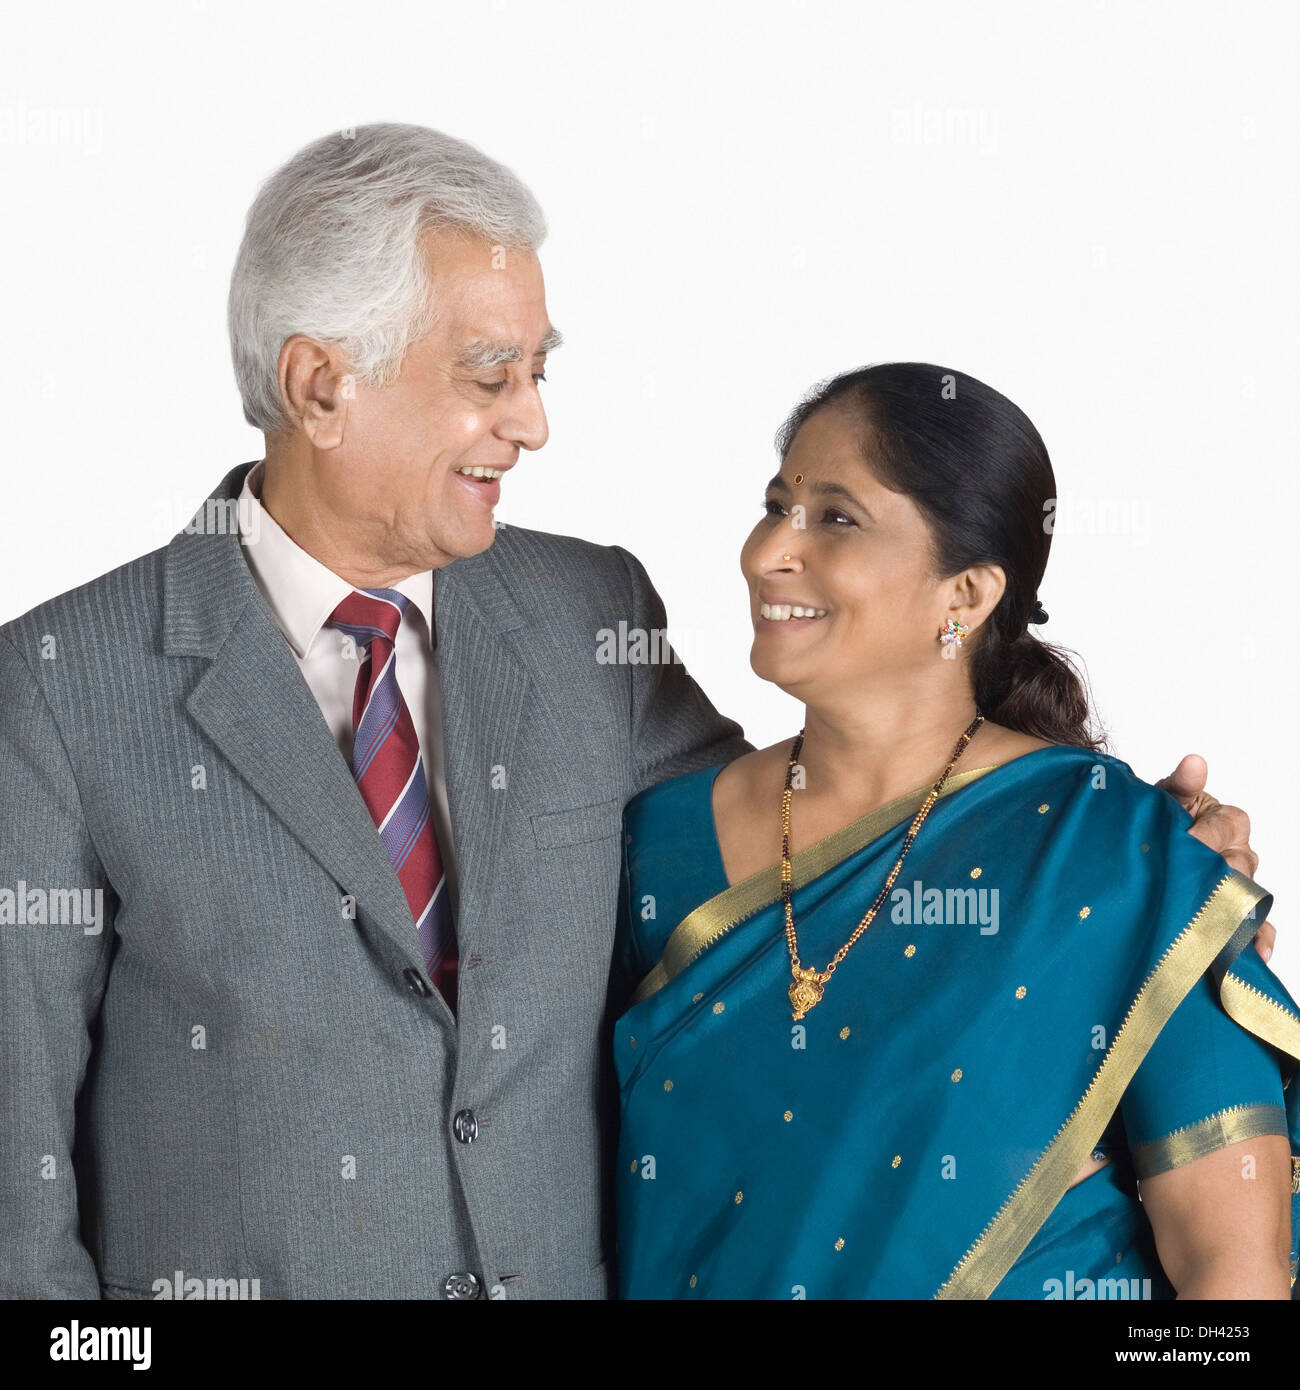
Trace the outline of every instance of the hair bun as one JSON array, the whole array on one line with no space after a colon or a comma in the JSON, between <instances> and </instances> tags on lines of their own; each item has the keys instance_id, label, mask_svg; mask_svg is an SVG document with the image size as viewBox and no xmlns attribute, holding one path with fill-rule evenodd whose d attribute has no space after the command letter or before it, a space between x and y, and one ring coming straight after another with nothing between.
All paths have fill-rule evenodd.
<instances>
[{"instance_id":1,"label":"hair bun","mask_svg":"<svg viewBox=\"0 0 1300 1390\"><path fill-rule=\"evenodd\" d=\"M1028 624L1034 624L1039 625L1044 624L1048 621L1049 617L1048 613L1044 610L1041 604L1036 597L1033 609L1027 620Z\"/></svg>"}]
</instances>

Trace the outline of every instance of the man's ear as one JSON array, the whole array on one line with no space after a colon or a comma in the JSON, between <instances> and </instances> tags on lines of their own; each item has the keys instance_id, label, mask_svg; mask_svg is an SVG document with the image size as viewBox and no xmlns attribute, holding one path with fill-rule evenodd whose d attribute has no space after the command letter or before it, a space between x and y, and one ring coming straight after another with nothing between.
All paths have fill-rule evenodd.
<instances>
[{"instance_id":1,"label":"man's ear","mask_svg":"<svg viewBox=\"0 0 1300 1390\"><path fill-rule=\"evenodd\" d=\"M350 402L354 397L354 380L333 345L324 344L305 335L293 335L283 344L278 358L277 369L282 404L291 426L305 433L315 449L326 450L336 448L343 440Z\"/></svg>"}]
</instances>

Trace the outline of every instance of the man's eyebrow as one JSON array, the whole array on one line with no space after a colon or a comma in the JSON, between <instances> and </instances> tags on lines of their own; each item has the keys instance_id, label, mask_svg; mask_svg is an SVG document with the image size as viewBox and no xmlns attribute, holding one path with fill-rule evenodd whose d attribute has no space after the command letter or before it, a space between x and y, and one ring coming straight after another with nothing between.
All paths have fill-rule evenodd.
<instances>
[{"instance_id":1,"label":"man's eyebrow","mask_svg":"<svg viewBox=\"0 0 1300 1390\"><path fill-rule=\"evenodd\" d=\"M458 364L474 371L488 370L497 366L522 361L524 356L523 347L517 343L484 339L472 343L461 349L457 356ZM563 341L563 335L552 325L537 347L534 356L542 356L559 347Z\"/></svg>"}]
</instances>

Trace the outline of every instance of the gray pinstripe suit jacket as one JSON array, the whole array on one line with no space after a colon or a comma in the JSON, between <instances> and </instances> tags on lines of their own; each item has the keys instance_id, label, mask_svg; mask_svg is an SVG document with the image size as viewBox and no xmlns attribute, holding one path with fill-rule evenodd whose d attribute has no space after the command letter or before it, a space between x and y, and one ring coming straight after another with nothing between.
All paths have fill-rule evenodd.
<instances>
[{"instance_id":1,"label":"gray pinstripe suit jacket","mask_svg":"<svg viewBox=\"0 0 1300 1390\"><path fill-rule=\"evenodd\" d=\"M152 1297L158 1278L258 1279L261 1297L443 1297L448 1276L466 1271L504 1297L603 1297L609 1290L602 1198L602 1137L610 1118L602 1027L618 885L621 806L641 787L746 751L739 727L719 715L680 665L598 665L599 628L663 628L663 609L640 564L625 550L506 527L489 550L436 572L435 599L450 807L460 870L460 1023L426 986L408 906L349 771L244 561L237 534L189 534L0 628L0 919L0 1014L0 1293L13 1297ZM103 928L34 922L42 892L50 915L71 914L66 889L103 891ZM479 1139L458 1143L451 1120L463 1108L476 1112ZM240 465L212 496L235 498L248 465Z\"/></svg>"}]
</instances>

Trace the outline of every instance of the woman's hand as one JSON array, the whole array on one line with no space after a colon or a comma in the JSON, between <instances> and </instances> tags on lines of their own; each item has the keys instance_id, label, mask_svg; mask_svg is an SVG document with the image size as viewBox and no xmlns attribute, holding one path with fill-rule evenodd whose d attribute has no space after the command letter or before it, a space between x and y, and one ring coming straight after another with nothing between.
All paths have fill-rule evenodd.
<instances>
[{"instance_id":1,"label":"woman's hand","mask_svg":"<svg viewBox=\"0 0 1300 1390\"><path fill-rule=\"evenodd\" d=\"M1249 845L1250 822L1248 816L1240 807L1222 804L1205 791L1208 768L1205 759L1190 753L1182 759L1172 774L1154 784L1170 793L1195 819L1188 832L1223 856L1230 866L1253 879L1260 861ZM1276 936L1276 929L1267 920L1256 934L1255 946L1266 963L1272 955Z\"/></svg>"},{"instance_id":2,"label":"woman's hand","mask_svg":"<svg viewBox=\"0 0 1300 1390\"><path fill-rule=\"evenodd\" d=\"M1140 1199L1154 1232L1160 1263L1180 1299L1290 1299L1290 1259L1291 1155L1288 1139L1280 1135L1265 1135L1239 1141L1140 1182Z\"/></svg>"}]
</instances>

